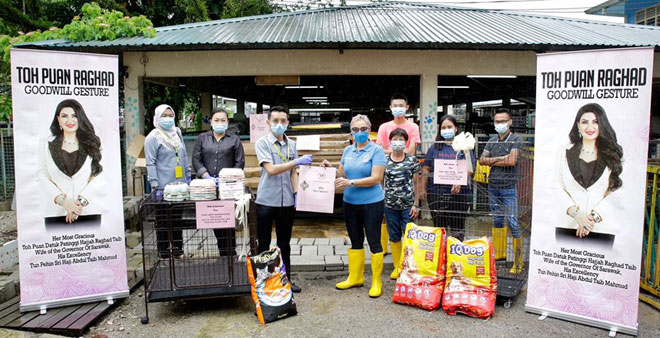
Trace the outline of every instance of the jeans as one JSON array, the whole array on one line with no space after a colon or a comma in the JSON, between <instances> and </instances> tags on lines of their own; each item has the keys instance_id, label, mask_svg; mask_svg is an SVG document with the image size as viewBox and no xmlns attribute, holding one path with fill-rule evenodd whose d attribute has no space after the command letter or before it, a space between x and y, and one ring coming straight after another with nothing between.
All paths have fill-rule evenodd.
<instances>
[{"instance_id":1,"label":"jeans","mask_svg":"<svg viewBox=\"0 0 660 338\"><path fill-rule=\"evenodd\" d=\"M365 231L371 254L379 253L383 251L380 240L381 227L384 211L384 201L380 201L374 203L357 205L344 202L344 211L347 230L351 243L351 248L356 250L363 249L363 244L365 236Z\"/></svg>"},{"instance_id":2,"label":"jeans","mask_svg":"<svg viewBox=\"0 0 660 338\"><path fill-rule=\"evenodd\" d=\"M392 209L385 206L385 216L387 223L387 228L390 242L397 242L401 241L402 236L405 231L406 225L411 222L410 215L410 208L401 210Z\"/></svg>"},{"instance_id":3,"label":"jeans","mask_svg":"<svg viewBox=\"0 0 660 338\"><path fill-rule=\"evenodd\" d=\"M504 223L505 215L508 222L508 226L513 237L516 238L521 238L521 231L518 220L518 204L517 195L518 197L517 187L505 189L499 189L488 187L489 195L489 199L491 211L493 215L494 228L503 228L505 224Z\"/></svg>"},{"instance_id":4,"label":"jeans","mask_svg":"<svg viewBox=\"0 0 660 338\"><path fill-rule=\"evenodd\" d=\"M288 277L291 278L290 259L290 241L292 233L295 211L293 206L287 207L273 207L256 204L257 220L257 227L258 249L259 254L270 249L270 245L273 221L275 223L277 242L277 246L279 247Z\"/></svg>"},{"instance_id":5,"label":"jeans","mask_svg":"<svg viewBox=\"0 0 660 338\"><path fill-rule=\"evenodd\" d=\"M438 190L432 191L427 191L427 197L433 220L434 227L444 227L449 231L449 235L463 241L465 236L465 221L470 204L471 192L467 189L461 189L460 194L451 194L450 190Z\"/></svg>"}]
</instances>

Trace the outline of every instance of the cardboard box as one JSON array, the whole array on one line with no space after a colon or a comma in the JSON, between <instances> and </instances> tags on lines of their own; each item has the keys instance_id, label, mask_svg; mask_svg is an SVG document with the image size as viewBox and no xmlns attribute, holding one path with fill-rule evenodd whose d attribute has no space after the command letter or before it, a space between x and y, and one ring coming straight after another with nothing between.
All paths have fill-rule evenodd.
<instances>
[{"instance_id":1,"label":"cardboard box","mask_svg":"<svg viewBox=\"0 0 660 338\"><path fill-rule=\"evenodd\" d=\"M141 135L142 134L137 134L127 149L126 154L136 159L134 167L142 168L146 167L146 161L144 151L145 136Z\"/></svg>"}]
</instances>

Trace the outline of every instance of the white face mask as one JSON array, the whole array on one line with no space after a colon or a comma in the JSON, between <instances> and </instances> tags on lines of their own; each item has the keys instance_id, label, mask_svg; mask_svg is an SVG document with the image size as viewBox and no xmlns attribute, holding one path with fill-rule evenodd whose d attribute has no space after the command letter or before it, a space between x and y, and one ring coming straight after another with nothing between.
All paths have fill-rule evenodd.
<instances>
[{"instance_id":1,"label":"white face mask","mask_svg":"<svg viewBox=\"0 0 660 338\"><path fill-rule=\"evenodd\" d=\"M495 125L495 129L498 134L504 134L507 132L508 128L508 123L496 123Z\"/></svg>"},{"instance_id":2,"label":"white face mask","mask_svg":"<svg viewBox=\"0 0 660 338\"><path fill-rule=\"evenodd\" d=\"M390 144L392 150L399 153L404 151L406 142L402 140L392 140Z\"/></svg>"},{"instance_id":3,"label":"white face mask","mask_svg":"<svg viewBox=\"0 0 660 338\"><path fill-rule=\"evenodd\" d=\"M404 107L393 107L391 110L394 117L396 118L405 116L406 110L406 108Z\"/></svg>"}]
</instances>

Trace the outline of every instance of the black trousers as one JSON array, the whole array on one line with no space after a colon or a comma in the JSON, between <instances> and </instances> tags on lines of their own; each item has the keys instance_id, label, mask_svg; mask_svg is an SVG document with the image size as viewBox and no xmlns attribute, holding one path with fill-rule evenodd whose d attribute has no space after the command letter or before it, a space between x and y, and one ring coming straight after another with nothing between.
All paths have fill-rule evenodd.
<instances>
[{"instance_id":1,"label":"black trousers","mask_svg":"<svg viewBox=\"0 0 660 338\"><path fill-rule=\"evenodd\" d=\"M213 229L213 231L217 240L217 245L219 252L219 256L231 256L235 255L235 243L236 233L235 229Z\"/></svg>"},{"instance_id":2,"label":"black trousers","mask_svg":"<svg viewBox=\"0 0 660 338\"><path fill-rule=\"evenodd\" d=\"M466 211L469 210L471 194L461 191L461 194L452 194L448 192L427 192L429 206L433 220L434 227L444 227L450 230L450 235L463 241L465 236L465 225Z\"/></svg>"},{"instance_id":3,"label":"black trousers","mask_svg":"<svg viewBox=\"0 0 660 338\"><path fill-rule=\"evenodd\" d=\"M170 248L174 257L178 257L184 253L183 248L183 237L180 224L182 215L182 209L172 208L166 203L157 206L157 218L155 226L156 228L157 249L160 258L170 258Z\"/></svg>"},{"instance_id":4,"label":"black trousers","mask_svg":"<svg viewBox=\"0 0 660 338\"><path fill-rule=\"evenodd\" d=\"M277 241L277 245L280 249L288 277L291 278L290 257L291 248L290 243L295 213L294 206L286 207L273 207L256 204L257 220L257 227L258 249L259 254L270 249L272 226L275 222Z\"/></svg>"},{"instance_id":5,"label":"black trousers","mask_svg":"<svg viewBox=\"0 0 660 338\"><path fill-rule=\"evenodd\" d=\"M384 201L380 201L374 203L357 205L344 202L344 212L348 235L351 241L351 249L362 249L365 236L365 232L371 253L379 253L383 251L381 244L381 226L384 214Z\"/></svg>"}]
</instances>

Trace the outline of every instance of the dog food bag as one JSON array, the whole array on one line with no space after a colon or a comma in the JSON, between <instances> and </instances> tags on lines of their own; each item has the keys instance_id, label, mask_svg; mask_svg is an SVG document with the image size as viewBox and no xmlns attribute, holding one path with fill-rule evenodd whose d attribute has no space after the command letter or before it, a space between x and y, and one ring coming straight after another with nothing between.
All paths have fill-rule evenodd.
<instances>
[{"instance_id":1,"label":"dog food bag","mask_svg":"<svg viewBox=\"0 0 660 338\"><path fill-rule=\"evenodd\" d=\"M451 236L447 238L447 265L446 274L447 282L444 292L442 305L445 312L450 315L454 315L458 312L474 317L484 319L490 318L494 312L497 290L497 273L492 245L487 236L462 242Z\"/></svg>"},{"instance_id":2,"label":"dog food bag","mask_svg":"<svg viewBox=\"0 0 660 338\"><path fill-rule=\"evenodd\" d=\"M446 252L445 247L446 233L444 228L419 226L413 223L408 223L402 241L402 262L400 274L396 282L392 302L419 307L431 311L439 309L445 281L445 270Z\"/></svg>"},{"instance_id":3,"label":"dog food bag","mask_svg":"<svg viewBox=\"0 0 660 338\"><path fill-rule=\"evenodd\" d=\"M251 290L252 298L256 306L256 314L260 323L263 324L297 314L296 304L293 298L290 281L289 283L279 248L275 247L256 256L248 257L247 262L247 266L248 274L251 285Z\"/></svg>"}]
</instances>

